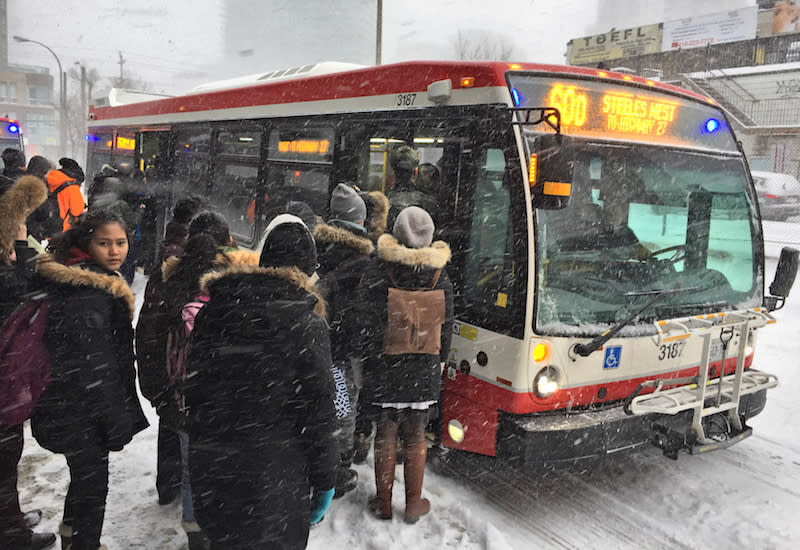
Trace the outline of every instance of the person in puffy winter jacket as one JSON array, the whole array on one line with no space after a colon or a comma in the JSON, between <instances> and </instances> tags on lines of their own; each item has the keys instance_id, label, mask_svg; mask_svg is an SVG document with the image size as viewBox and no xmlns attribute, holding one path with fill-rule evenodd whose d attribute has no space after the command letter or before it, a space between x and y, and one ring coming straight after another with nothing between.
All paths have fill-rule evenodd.
<instances>
[{"instance_id":1,"label":"person in puffy winter jacket","mask_svg":"<svg viewBox=\"0 0 800 550\"><path fill-rule=\"evenodd\" d=\"M71 476L60 529L63 547L71 546L71 550L95 550L99 548L108 488L108 452L121 450L135 435L148 426L136 393L133 342L134 295L118 271L127 253L128 237L124 220L114 213L100 210L90 213L72 228L51 241L52 254L41 255L37 263L38 281L53 299L44 338L51 358L51 381L36 407L32 420L33 435L42 447L65 456Z\"/></svg>"},{"instance_id":2,"label":"person in puffy winter jacket","mask_svg":"<svg viewBox=\"0 0 800 550\"><path fill-rule=\"evenodd\" d=\"M0 187L0 323L5 320L23 300L34 274L36 252L27 243L26 218L47 198L47 189L43 181L32 176L22 176L16 183L8 187ZM0 422L0 548L13 548L23 550L47 548L55 543L56 537L51 533L33 533L26 521L26 515L21 512L17 487L17 469L24 445L23 424L7 425ZM5 383L0 372L0 384Z\"/></svg>"},{"instance_id":3,"label":"person in puffy winter jacket","mask_svg":"<svg viewBox=\"0 0 800 550\"><path fill-rule=\"evenodd\" d=\"M257 266L259 261L258 253L245 250L237 250L229 246L232 242L227 223L221 215L213 212L205 212L198 215L189 225L189 238L180 257L169 257L161 268L163 279L163 298L155 324L158 336L171 335L180 342L180 335L191 331L194 317L207 299L207 295L200 289L200 278L207 273L233 266ZM182 525L188 537L190 550L205 548L207 540L195 518L191 487L191 477L188 467L188 454L189 438L185 425L185 411L182 391L184 380L178 360L166 358L166 369L162 363L161 381L154 400L160 419L160 426L179 435L182 468L181 485L182 504L183 510ZM166 344L167 353L175 352Z\"/></svg>"},{"instance_id":4,"label":"person in puffy winter jacket","mask_svg":"<svg viewBox=\"0 0 800 550\"><path fill-rule=\"evenodd\" d=\"M160 253L156 266L151 273L145 288L144 298L136 326L135 337L139 381L142 393L157 410L161 402L159 396L163 388L166 370L165 361L166 354L164 333L160 334L157 327L164 310L164 289L162 274L162 265L168 258L181 256L188 236L188 226L192 219L209 204L204 197L187 197L178 201L173 209L173 218L167 223L165 236L160 246ZM182 475L180 443L177 433L159 420L157 444L156 473L156 486L159 504L165 505L175 500L180 492ZM110 173L114 168L106 166L105 170ZM224 230L227 234L227 223Z\"/></svg>"},{"instance_id":5,"label":"person in puffy winter jacket","mask_svg":"<svg viewBox=\"0 0 800 550\"><path fill-rule=\"evenodd\" d=\"M298 217L282 213L269 224L258 267L236 265L203 276L200 287L211 297L195 318L184 396L188 408L187 427L190 437L189 464L197 522L212 541L212 547L230 550L275 549L298 549L306 547L310 524L321 521L333 496L338 452L335 436L334 387L330 372L331 354L323 303L310 279L316 267L316 250L310 232Z\"/></svg>"},{"instance_id":6,"label":"person in puffy winter jacket","mask_svg":"<svg viewBox=\"0 0 800 550\"><path fill-rule=\"evenodd\" d=\"M317 272L321 280L316 284L328 306L331 330L331 346L334 365L338 375L343 377L347 387L351 411L337 411L340 423L339 444L341 455L337 476L335 497L340 497L357 486L358 473L351 468L358 396L361 385L361 350L352 345L355 340L353 331L358 329L355 317L358 313L356 293L375 246L368 238L364 224L367 214L365 202L354 189L344 184L339 184L332 193L330 204L331 219L325 224L319 224L314 228L313 234L319 255L319 267Z\"/></svg>"},{"instance_id":7,"label":"person in puffy winter jacket","mask_svg":"<svg viewBox=\"0 0 800 550\"><path fill-rule=\"evenodd\" d=\"M377 495L369 501L369 510L380 519L392 519L392 490L394 479L398 431L403 443L405 494L406 499L405 522L413 523L430 511L430 502L421 496L427 450L424 430L429 418L429 410L440 399L441 383L441 365L446 362L450 347L454 317L452 285L444 269L450 258L450 247L442 241L433 242L434 224L429 214L419 207L411 206L398 213L392 233L378 238L377 259L365 275L360 303L368 304L360 318L363 324L361 333L365 335L364 347L367 355L362 399L371 403L377 410L378 425L374 448ZM441 311L416 312L417 319L432 318L441 323L439 341L427 343L438 349L438 353L431 353L428 346L412 346L413 351L387 350L389 317L389 293L392 288L407 290L432 290L441 292ZM416 336L432 333L433 327L421 327L407 332Z\"/></svg>"}]
</instances>

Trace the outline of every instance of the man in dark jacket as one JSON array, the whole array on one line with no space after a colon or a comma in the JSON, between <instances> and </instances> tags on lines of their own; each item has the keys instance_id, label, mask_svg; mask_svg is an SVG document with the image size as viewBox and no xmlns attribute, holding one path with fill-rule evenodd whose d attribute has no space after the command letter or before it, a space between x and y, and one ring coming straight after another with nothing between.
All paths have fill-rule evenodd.
<instances>
[{"instance_id":1,"label":"man in dark jacket","mask_svg":"<svg viewBox=\"0 0 800 550\"><path fill-rule=\"evenodd\" d=\"M298 217L282 213L269 224L259 266L236 266L204 275L200 288L211 297L195 319L184 394L188 410L189 464L196 519L215 546L229 550L260 549L305 549L310 525L321 521L332 497L338 459L329 337L324 317L324 304L310 279L316 267L316 249L310 233Z\"/></svg>"},{"instance_id":2,"label":"man in dark jacket","mask_svg":"<svg viewBox=\"0 0 800 550\"><path fill-rule=\"evenodd\" d=\"M11 186L0 185L0 322L4 321L22 301L34 273L36 252L27 245L27 231L24 220L47 198L47 188L42 180L30 176L26 176ZM17 486L18 473L17 468L23 450L24 438L22 424L11 426L0 423L0 548L13 548L22 550L47 548L55 543L56 537L51 533L33 533L20 508ZM28 523L36 523L41 516L40 510L29 515L37 520ZM0 384L6 383L0 372Z\"/></svg>"},{"instance_id":3,"label":"man in dark jacket","mask_svg":"<svg viewBox=\"0 0 800 550\"><path fill-rule=\"evenodd\" d=\"M332 193L330 205L331 218L328 223L317 225L313 233L319 255L319 267L317 272L320 277L318 287L328 305L331 331L331 344L335 376L343 377L347 386L350 404L349 410L337 410L340 423L339 447L341 452L340 463L337 470L336 493L337 498L356 487L358 478L357 473L351 467L353 459L353 440L359 389L361 385L361 351L352 345L356 335L356 293L375 246L368 238L364 224L367 213L365 202L354 189L344 184L339 184Z\"/></svg>"},{"instance_id":4,"label":"man in dark jacket","mask_svg":"<svg viewBox=\"0 0 800 550\"><path fill-rule=\"evenodd\" d=\"M400 144L391 151L389 161L395 176L395 181L394 185L387 195L390 205L388 222L389 227L393 227L396 218L400 211L409 206L418 206L430 213L436 213L436 201L434 197L419 187L417 181L419 161L419 153L408 145Z\"/></svg>"},{"instance_id":5,"label":"man in dark jacket","mask_svg":"<svg viewBox=\"0 0 800 550\"><path fill-rule=\"evenodd\" d=\"M17 180L26 173L26 159L24 153L14 148L6 148L1 154L4 166L2 175L13 181Z\"/></svg>"}]
</instances>

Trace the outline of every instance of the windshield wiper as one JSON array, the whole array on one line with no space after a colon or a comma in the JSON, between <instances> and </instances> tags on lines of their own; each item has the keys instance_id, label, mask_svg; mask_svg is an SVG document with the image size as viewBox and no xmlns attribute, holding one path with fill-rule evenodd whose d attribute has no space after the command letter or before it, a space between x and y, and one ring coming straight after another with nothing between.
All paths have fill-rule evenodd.
<instances>
[{"instance_id":1,"label":"windshield wiper","mask_svg":"<svg viewBox=\"0 0 800 550\"><path fill-rule=\"evenodd\" d=\"M629 324L644 311L664 296L671 296L683 293L692 292L700 289L702 287L688 287L677 289L660 289L626 293L625 296L645 296L652 295L653 297L649 300L639 309L630 316L585 344L575 344L572 348L573 352L583 357L587 357L593 352L602 347L606 342L612 338L623 328Z\"/></svg>"}]
</instances>

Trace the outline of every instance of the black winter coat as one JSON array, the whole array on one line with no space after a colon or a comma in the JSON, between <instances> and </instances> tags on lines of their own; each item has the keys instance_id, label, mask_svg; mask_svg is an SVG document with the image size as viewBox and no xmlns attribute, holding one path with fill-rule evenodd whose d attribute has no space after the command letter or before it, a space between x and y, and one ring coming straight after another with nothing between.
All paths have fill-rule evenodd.
<instances>
[{"instance_id":1,"label":"black winter coat","mask_svg":"<svg viewBox=\"0 0 800 550\"><path fill-rule=\"evenodd\" d=\"M89 446L98 446L114 451L121 450L134 435L148 426L136 395L132 320L134 313L134 295L120 274L107 271L91 260L69 266L58 263L49 255L41 255L36 269L42 285L54 298L47 324L45 339L51 358L51 381L36 407L32 420L33 434L41 446L56 453L76 452Z\"/></svg>"},{"instance_id":2,"label":"black winter coat","mask_svg":"<svg viewBox=\"0 0 800 550\"><path fill-rule=\"evenodd\" d=\"M202 278L201 286L211 298L195 319L184 394L188 410L187 427L190 437L189 462L197 521L213 541L222 541L226 548L305 548L309 526L309 489L333 489L339 454L334 434L336 423L333 400L334 388L330 372L331 360L328 329L324 319L324 303L319 299L308 277L295 268L266 268L255 266L234 266L222 271L209 273Z\"/></svg>"},{"instance_id":3,"label":"black winter coat","mask_svg":"<svg viewBox=\"0 0 800 550\"><path fill-rule=\"evenodd\" d=\"M319 266L317 273L320 278L316 285L327 305L331 330L331 348L333 360L337 364L344 364L350 356L360 355L362 351L353 345L358 339L359 325L356 318L359 313L357 290L370 263L370 256L375 249L369 238L358 236L344 228L319 223L315 228L313 234L317 247Z\"/></svg>"},{"instance_id":4,"label":"black winter coat","mask_svg":"<svg viewBox=\"0 0 800 550\"><path fill-rule=\"evenodd\" d=\"M447 361L451 343L454 318L452 284L443 268L450 259L450 250L447 244L441 241L434 242L430 247L415 249L405 247L389 234L385 234L378 239L377 260L372 262L361 286L359 302L362 306L362 313L358 317L363 325L360 332L365 338L358 343L367 351L369 359L365 364L363 398L364 403L408 403L440 400L441 372L440 363ZM393 285L387 274L387 267L391 270L398 286L407 289L430 289L437 269L442 269L438 282L432 289L443 290L445 297L445 321L442 326L440 356L425 354L384 355L382 351L384 334L388 316L387 310L388 288Z\"/></svg>"},{"instance_id":5,"label":"black winter coat","mask_svg":"<svg viewBox=\"0 0 800 550\"><path fill-rule=\"evenodd\" d=\"M16 262L10 266L0 262L0 324L22 303L30 282L34 275L36 251L28 246L27 241L15 241Z\"/></svg>"}]
</instances>

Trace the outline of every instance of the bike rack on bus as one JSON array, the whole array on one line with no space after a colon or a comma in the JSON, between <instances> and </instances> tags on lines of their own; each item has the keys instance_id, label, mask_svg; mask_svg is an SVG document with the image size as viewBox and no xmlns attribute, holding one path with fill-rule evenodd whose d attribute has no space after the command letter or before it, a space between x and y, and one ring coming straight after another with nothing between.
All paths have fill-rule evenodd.
<instances>
[{"instance_id":1,"label":"bike rack on bus","mask_svg":"<svg viewBox=\"0 0 800 550\"><path fill-rule=\"evenodd\" d=\"M557 136L561 136L561 117L560 112L557 108L549 107L516 107L508 109L514 113L524 114L524 120L513 120L512 124L523 126L534 126L544 122L555 131ZM535 120L530 120L535 112L539 117Z\"/></svg>"},{"instance_id":2,"label":"bike rack on bus","mask_svg":"<svg viewBox=\"0 0 800 550\"><path fill-rule=\"evenodd\" d=\"M778 380L776 376L758 371L745 369L746 350L751 323L756 326L774 323L775 319L762 309L694 317L666 322L660 329L670 326L678 331L678 337L699 337L703 339L700 370L697 376L683 379L661 379L645 381L628 399L624 409L630 414L639 415L651 414L675 416L684 411L691 411L691 432L681 433L673 427L662 428L654 441L670 458L677 458L677 451L681 448L688 447L690 453L695 454L727 447L751 435L753 430L743 423L739 411L741 397L777 386ZM736 368L733 374L710 379L709 372L713 337L718 335L722 343L721 374L724 374L727 346L737 332L739 337ZM727 430L723 437L708 437L703 424L703 419L723 412L727 425ZM650 394L638 395L645 386L654 386L655 390ZM656 342L671 341L675 336L664 338L660 331ZM662 387L684 384L668 389Z\"/></svg>"}]
</instances>

